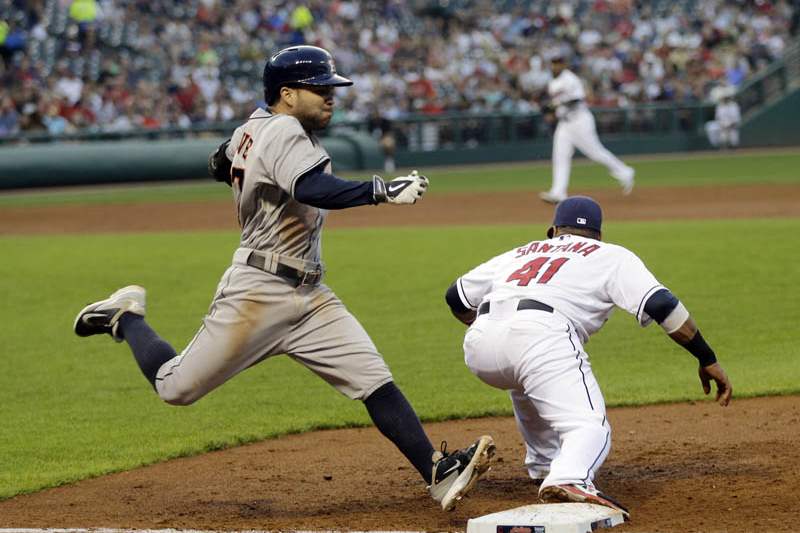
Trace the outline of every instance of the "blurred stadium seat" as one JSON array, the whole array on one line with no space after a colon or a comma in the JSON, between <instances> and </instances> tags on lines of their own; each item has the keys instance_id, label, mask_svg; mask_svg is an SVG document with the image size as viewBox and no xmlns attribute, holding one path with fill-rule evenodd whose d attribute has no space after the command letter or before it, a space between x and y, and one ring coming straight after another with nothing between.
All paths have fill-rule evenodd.
<instances>
[{"instance_id":1,"label":"blurred stadium seat","mask_svg":"<svg viewBox=\"0 0 800 533\"><path fill-rule=\"evenodd\" d=\"M547 59L558 53L570 56L573 69L586 81L590 105L608 110L597 116L601 132L659 130L674 120L656 108L620 113L643 104L695 105L708 99L713 89L721 85L746 86L746 81L774 66L797 41L798 1L657 0L641 2L626 0L575 0L557 3L540 0L480 0L359 2L219 0L76 0L93 6L94 18L79 21L69 14L75 0L0 0L0 12L9 29L1 45L0 79L10 104L0 107L0 137L130 131L138 129L202 130L206 125L247 116L261 102L260 75L265 56L283 46L304 42L330 48L342 71L355 79L356 87L341 92L337 122L364 122L377 112L390 119L458 113L524 116L536 113L549 76ZM409 130L409 142L423 146L468 140L480 143L490 132L480 126L455 127L441 120L438 129ZM529 122L500 129L535 136L542 128ZM698 119L690 112L679 117L679 126L694 129ZM292 15L306 6L314 20ZM300 19L304 27L292 27Z\"/></svg>"}]
</instances>

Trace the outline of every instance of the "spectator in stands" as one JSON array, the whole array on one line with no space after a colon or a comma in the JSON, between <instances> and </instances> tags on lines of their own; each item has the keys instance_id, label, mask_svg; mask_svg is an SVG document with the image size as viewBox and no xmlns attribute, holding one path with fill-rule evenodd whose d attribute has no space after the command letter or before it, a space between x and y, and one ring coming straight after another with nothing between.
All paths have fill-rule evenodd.
<instances>
[{"instance_id":1,"label":"spectator in stands","mask_svg":"<svg viewBox=\"0 0 800 533\"><path fill-rule=\"evenodd\" d=\"M12 52L6 45L7 38L10 31L10 27L9 23L5 20L0 19L0 56L3 59L4 65L8 65Z\"/></svg>"},{"instance_id":2,"label":"spectator in stands","mask_svg":"<svg viewBox=\"0 0 800 533\"><path fill-rule=\"evenodd\" d=\"M78 40L85 45L93 44L94 38L94 25L98 16L98 8L96 0L73 0L69 9L69 15L71 19L77 23L78 35Z\"/></svg>"},{"instance_id":3,"label":"spectator in stands","mask_svg":"<svg viewBox=\"0 0 800 533\"><path fill-rule=\"evenodd\" d=\"M348 119L368 117L370 108L391 102L397 117L409 113L471 110L491 113L530 109L543 92L552 75L546 64L555 55L575 57L576 74L587 82L587 100L594 105L625 106L647 102L694 102L708 98L710 89L721 82L735 86L781 56L797 30L798 1L731 2L724 0L698 0L694 2L612 2L605 0L569 0L556 3L537 0L508 4L507 0L451 1L451 8L414 11L414 2L299 1L265 2L258 0L57 0L0 1L4 23L0 23L0 46L7 72L0 72L4 93L16 94L31 77L39 85L34 104L64 95L74 107L82 84L97 84L96 93L103 96L108 85L134 87L141 78L157 82L145 96L148 108L158 115L160 101L180 106L183 116L195 122L207 121L207 107L215 105L220 87L226 87L236 119L244 117L261 98L247 89L261 75L257 64L265 53L288 44L305 42L336 48L338 68L358 81L359 90L343 91L343 97L353 98ZM127 113L124 103L116 99L93 110L98 127L108 126ZM43 91L43 80L55 77L60 83ZM174 121L164 113L157 121ZM62 66L74 75L64 76Z\"/></svg>"},{"instance_id":4,"label":"spectator in stands","mask_svg":"<svg viewBox=\"0 0 800 533\"><path fill-rule=\"evenodd\" d=\"M69 8L69 17L79 24L91 24L97 19L97 4L95 0L73 0Z\"/></svg>"},{"instance_id":5,"label":"spectator in stands","mask_svg":"<svg viewBox=\"0 0 800 533\"><path fill-rule=\"evenodd\" d=\"M70 105L75 105L81 97L84 83L74 72L70 71L65 62L58 66L57 73L58 78L55 84L54 89L56 96L64 97Z\"/></svg>"},{"instance_id":6,"label":"spectator in stands","mask_svg":"<svg viewBox=\"0 0 800 533\"><path fill-rule=\"evenodd\" d=\"M383 111L376 106L373 107L368 120L368 128L372 136L378 140L384 159L383 170L388 173L394 172L396 168L395 158L396 148L396 138L392 122Z\"/></svg>"},{"instance_id":7,"label":"spectator in stands","mask_svg":"<svg viewBox=\"0 0 800 533\"><path fill-rule=\"evenodd\" d=\"M0 98L0 137L5 137L14 135L18 133L20 128L19 120L19 116L14 102L9 95L4 97Z\"/></svg>"},{"instance_id":8,"label":"spectator in stands","mask_svg":"<svg viewBox=\"0 0 800 533\"><path fill-rule=\"evenodd\" d=\"M11 23L0 20L0 55L2 55L6 67L11 66L10 60L13 55L24 50L26 45L26 32L21 28L16 27L12 21Z\"/></svg>"},{"instance_id":9,"label":"spectator in stands","mask_svg":"<svg viewBox=\"0 0 800 533\"><path fill-rule=\"evenodd\" d=\"M54 100L46 104L45 105L45 111L43 114L42 121L50 135L55 136L59 136L67 133L71 133L75 130L71 123L64 118L60 113L60 108L58 102Z\"/></svg>"},{"instance_id":10,"label":"spectator in stands","mask_svg":"<svg viewBox=\"0 0 800 533\"><path fill-rule=\"evenodd\" d=\"M208 122L228 122L234 120L235 116L234 110L231 104L231 99L227 91L218 91L215 97L212 101L207 103L205 110L205 120Z\"/></svg>"},{"instance_id":11,"label":"spectator in stands","mask_svg":"<svg viewBox=\"0 0 800 533\"><path fill-rule=\"evenodd\" d=\"M41 115L37 108L34 104L29 104L24 107L20 116L19 123L20 131L24 133L41 133L46 131L46 127L43 122Z\"/></svg>"}]
</instances>

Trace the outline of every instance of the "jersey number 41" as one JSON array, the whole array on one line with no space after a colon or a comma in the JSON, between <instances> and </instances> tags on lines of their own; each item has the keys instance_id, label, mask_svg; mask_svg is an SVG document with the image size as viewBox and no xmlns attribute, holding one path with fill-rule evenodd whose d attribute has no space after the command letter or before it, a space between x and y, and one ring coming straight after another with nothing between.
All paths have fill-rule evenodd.
<instances>
[{"instance_id":1,"label":"jersey number 41","mask_svg":"<svg viewBox=\"0 0 800 533\"><path fill-rule=\"evenodd\" d=\"M558 271L570 258L554 258L551 262L551 257L546 256L537 258L528 262L523 266L511 274L505 282L517 281L517 286L528 286L531 281L537 278L545 264L549 263L548 267L537 281L540 284L545 284L549 282Z\"/></svg>"}]
</instances>

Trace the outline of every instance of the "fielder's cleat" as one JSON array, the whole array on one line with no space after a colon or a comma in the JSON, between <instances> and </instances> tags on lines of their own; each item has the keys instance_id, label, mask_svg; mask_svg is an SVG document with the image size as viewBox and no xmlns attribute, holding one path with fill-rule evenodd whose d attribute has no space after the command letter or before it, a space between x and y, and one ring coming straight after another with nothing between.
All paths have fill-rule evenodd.
<instances>
[{"instance_id":1,"label":"fielder's cleat","mask_svg":"<svg viewBox=\"0 0 800 533\"><path fill-rule=\"evenodd\" d=\"M442 451L434 454L433 461L432 482L428 489L434 500L440 502L443 510L450 511L455 507L456 502L473 489L478 479L490 469L491 459L495 452L495 446L491 436L482 436L477 441L467 448L446 454L446 442L442 442Z\"/></svg>"},{"instance_id":2,"label":"fielder's cleat","mask_svg":"<svg viewBox=\"0 0 800 533\"><path fill-rule=\"evenodd\" d=\"M627 196L631 194L634 188L635 182L634 178L635 174L635 170L629 167L629 171L622 176L618 178L622 188L622 195Z\"/></svg>"},{"instance_id":3,"label":"fielder's cleat","mask_svg":"<svg viewBox=\"0 0 800 533\"><path fill-rule=\"evenodd\" d=\"M120 289L112 294L109 298L88 305L79 312L74 323L74 330L76 334L82 337L106 333L110 334L116 342L122 342L124 338L118 328L120 317L125 313L133 313L145 317L145 303L146 293L144 288L136 285L132 285Z\"/></svg>"},{"instance_id":4,"label":"fielder's cleat","mask_svg":"<svg viewBox=\"0 0 800 533\"><path fill-rule=\"evenodd\" d=\"M622 194L625 196L629 196L632 192L634 188L634 180L633 178L628 182L624 183L622 186Z\"/></svg>"},{"instance_id":5,"label":"fielder's cleat","mask_svg":"<svg viewBox=\"0 0 800 533\"><path fill-rule=\"evenodd\" d=\"M571 502L597 504L621 511L625 519L629 519L630 515L629 511L622 505L610 497L602 493L592 486L583 484L561 484L541 488L539 494L540 500L544 502Z\"/></svg>"},{"instance_id":6,"label":"fielder's cleat","mask_svg":"<svg viewBox=\"0 0 800 533\"><path fill-rule=\"evenodd\" d=\"M551 204L557 204L567 198L565 196L555 195L548 191L544 191L539 193L539 198L544 201Z\"/></svg>"}]
</instances>

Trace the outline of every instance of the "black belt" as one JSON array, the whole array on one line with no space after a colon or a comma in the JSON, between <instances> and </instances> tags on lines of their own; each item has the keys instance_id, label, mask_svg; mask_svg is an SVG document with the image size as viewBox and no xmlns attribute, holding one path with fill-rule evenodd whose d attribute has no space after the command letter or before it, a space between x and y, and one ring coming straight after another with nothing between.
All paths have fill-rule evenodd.
<instances>
[{"instance_id":1,"label":"black belt","mask_svg":"<svg viewBox=\"0 0 800 533\"><path fill-rule=\"evenodd\" d=\"M277 263L274 273L266 267L266 262L265 257L255 253L251 253L248 257L246 263L248 265L276 275L285 279L290 282L296 287L304 285L317 285L320 281L323 274L322 270L308 271L301 271L282 263Z\"/></svg>"},{"instance_id":2,"label":"black belt","mask_svg":"<svg viewBox=\"0 0 800 533\"><path fill-rule=\"evenodd\" d=\"M562 104L567 107L572 108L578 105L583 103L585 101L582 99L575 99L567 101Z\"/></svg>"},{"instance_id":3,"label":"black belt","mask_svg":"<svg viewBox=\"0 0 800 533\"><path fill-rule=\"evenodd\" d=\"M517 306L517 311L526 310L538 310L553 313L554 309L548 305L533 299L519 299ZM490 302L483 302L478 308L477 315L482 315L488 313L490 310Z\"/></svg>"}]
</instances>

